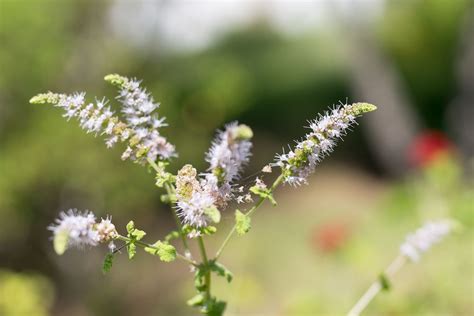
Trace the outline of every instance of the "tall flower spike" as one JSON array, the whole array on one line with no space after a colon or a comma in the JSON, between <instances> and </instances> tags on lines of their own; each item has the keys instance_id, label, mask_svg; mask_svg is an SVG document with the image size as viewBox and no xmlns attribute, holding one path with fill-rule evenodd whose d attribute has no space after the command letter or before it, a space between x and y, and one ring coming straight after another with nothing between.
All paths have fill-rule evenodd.
<instances>
[{"instance_id":1,"label":"tall flower spike","mask_svg":"<svg viewBox=\"0 0 474 316\"><path fill-rule=\"evenodd\" d=\"M438 243L447 235L451 232L454 226L454 221L447 219L441 220L428 222L423 226L419 228L413 233L408 235L404 243L400 247L400 251L402 255L403 255L412 261L415 262L419 261L421 254L425 252L431 248L434 244Z\"/></svg>"},{"instance_id":2,"label":"tall flower spike","mask_svg":"<svg viewBox=\"0 0 474 316\"><path fill-rule=\"evenodd\" d=\"M215 199L215 203L220 209L225 208L227 202L233 197L232 192L232 182L238 179L243 168L247 164L249 160L252 144L250 140L253 136L252 130L246 125L234 122L227 125L223 131L219 131L210 149L206 155L206 160L210 165L208 169L208 173L204 174L203 186Z\"/></svg>"},{"instance_id":3,"label":"tall flower spike","mask_svg":"<svg viewBox=\"0 0 474 316\"><path fill-rule=\"evenodd\" d=\"M31 99L29 103L36 104L43 104L48 103L61 108L66 112L63 116L68 119L77 118L81 127L89 133L92 132L96 134L103 134L107 135L106 144L108 148L112 147L119 141L131 141L132 137L135 133L132 129L128 128L126 124L119 119L110 108L105 100L87 104L85 101L85 93L75 93L71 95L53 93L52 91L44 94L39 94ZM126 149L131 151L130 147Z\"/></svg>"},{"instance_id":4,"label":"tall flower spike","mask_svg":"<svg viewBox=\"0 0 474 316\"><path fill-rule=\"evenodd\" d=\"M104 99L100 101L98 100L94 103L90 103L86 104L85 99L85 93L75 93L71 95L59 94L49 92L45 94L40 94L32 98L29 102L36 104L50 103L57 107L62 108L66 113L62 115L68 120L72 118L77 118L81 127L89 133L101 133L111 135L113 134L113 126L118 119L114 115L114 113L109 106L107 106L108 101Z\"/></svg>"},{"instance_id":5,"label":"tall flower spike","mask_svg":"<svg viewBox=\"0 0 474 316\"><path fill-rule=\"evenodd\" d=\"M316 119L310 122L309 128L311 131L302 140L297 142L295 149L286 154L277 155L275 165L282 167L285 182L294 185L306 184L308 176L312 173L319 162L325 157L331 153L336 144L338 139L346 135L346 131L354 124L356 123L355 119L364 113L376 110L376 106L366 103L355 103L353 104L346 104L338 106Z\"/></svg>"},{"instance_id":6,"label":"tall flower spike","mask_svg":"<svg viewBox=\"0 0 474 316\"><path fill-rule=\"evenodd\" d=\"M145 89L140 87L140 82L134 79L131 79L115 74L105 76L106 81L119 88L119 94L116 98L122 103L122 112L128 125L135 131L133 141L138 150L154 161L158 159L167 159L176 156L175 147L167 141L165 137L161 136L158 129L167 125L164 118L159 118L154 112L159 107L159 103L155 103L154 99ZM131 156L132 160L135 157Z\"/></svg>"},{"instance_id":7,"label":"tall flower spike","mask_svg":"<svg viewBox=\"0 0 474 316\"><path fill-rule=\"evenodd\" d=\"M116 75L108 75L105 79L120 88L120 93L118 97L123 106L122 111L125 121L121 121L107 105L106 99L92 103L85 103L85 93L77 93L70 95L49 92L35 96L29 102L35 104L43 104L48 103L66 110L64 115L67 119L78 118L81 127L89 133L102 134L107 135L106 142L107 147L111 147L118 142L126 142L127 147L121 156L123 160L129 159L144 164L148 158L154 161L158 159L163 160L176 156L175 147L159 134L158 128L165 126L164 119L160 119L153 113L159 106L147 92L139 86L139 82Z\"/></svg>"}]
</instances>

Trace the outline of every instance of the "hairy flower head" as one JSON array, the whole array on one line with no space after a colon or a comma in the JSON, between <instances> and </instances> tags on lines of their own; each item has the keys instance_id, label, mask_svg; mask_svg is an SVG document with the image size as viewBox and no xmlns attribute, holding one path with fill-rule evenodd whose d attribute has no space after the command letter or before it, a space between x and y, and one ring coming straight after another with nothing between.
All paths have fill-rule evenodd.
<instances>
[{"instance_id":1,"label":"hairy flower head","mask_svg":"<svg viewBox=\"0 0 474 316\"><path fill-rule=\"evenodd\" d=\"M159 118L154 112L159 106L145 89L141 88L139 81L116 75L109 75L104 79L119 88L119 94L117 98L122 105L123 120L111 110L108 101L104 99L89 103L85 102L85 93L75 93L70 95L47 92L31 98L30 103L37 104L43 104L48 103L61 108L65 111L64 117L68 119L77 118L81 127L89 133L107 135L106 140L107 147L112 147L118 142L124 142L128 145L122 155L122 159L128 159L144 164L149 158L153 161L160 160L166 160L176 156L175 147L171 144L159 133L158 129L166 125L163 118Z\"/></svg>"},{"instance_id":2,"label":"hairy flower head","mask_svg":"<svg viewBox=\"0 0 474 316\"><path fill-rule=\"evenodd\" d=\"M206 227L209 223L213 221L212 216L210 216L210 211L215 212L215 198L209 191L202 187L201 183L197 179L197 170L190 165L185 165L179 171L176 177L176 200L177 214L180 216L184 224L188 224L196 228Z\"/></svg>"},{"instance_id":3,"label":"hairy flower head","mask_svg":"<svg viewBox=\"0 0 474 316\"><path fill-rule=\"evenodd\" d=\"M55 220L55 224L51 225L47 228L53 232L54 246L57 253L61 254L70 247L83 248L86 246L95 246L100 243L110 241L117 233L114 226L109 218L106 219L97 224L95 215L90 211L81 212L76 209L71 209L66 212L61 212L58 219Z\"/></svg>"},{"instance_id":4,"label":"hairy flower head","mask_svg":"<svg viewBox=\"0 0 474 316\"><path fill-rule=\"evenodd\" d=\"M226 204L232 197L232 183L238 179L242 171L244 166L248 163L252 144L250 140L253 136L252 130L246 125L235 122L226 125L224 131L219 131L206 155L206 160L209 164L208 173L204 173L203 185L209 193L215 197L216 203L220 208L224 208Z\"/></svg>"},{"instance_id":5,"label":"hairy flower head","mask_svg":"<svg viewBox=\"0 0 474 316\"><path fill-rule=\"evenodd\" d=\"M362 114L377 109L374 105L366 103L355 103L353 104L346 104L338 106L322 115L317 119L311 121L309 126L310 132L306 134L305 138L297 142L295 148L290 150L287 154L278 155L275 164L282 168L286 183L293 185L299 185L303 183L307 183L308 176L312 173L319 162L325 157L330 154L337 143L338 139L343 137L351 126L356 123L355 119Z\"/></svg>"},{"instance_id":6,"label":"hairy flower head","mask_svg":"<svg viewBox=\"0 0 474 316\"><path fill-rule=\"evenodd\" d=\"M176 156L175 147L159 134L158 129L167 125L164 118L159 118L155 111L161 105L154 101L153 97L143 88L140 85L141 82L135 79L131 79L115 74L105 76L106 81L119 88L119 94L117 98L122 105L122 112L128 125L135 131L134 141L139 143L138 148L144 152L137 158L146 157L154 161L158 158L163 159L167 159Z\"/></svg>"}]
</instances>

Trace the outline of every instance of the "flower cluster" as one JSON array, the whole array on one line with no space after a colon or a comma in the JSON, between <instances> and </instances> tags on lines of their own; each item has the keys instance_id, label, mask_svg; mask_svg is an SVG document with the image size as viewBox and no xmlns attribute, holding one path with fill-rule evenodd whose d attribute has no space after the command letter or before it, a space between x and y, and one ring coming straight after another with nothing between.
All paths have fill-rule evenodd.
<instances>
[{"instance_id":1,"label":"flower cluster","mask_svg":"<svg viewBox=\"0 0 474 316\"><path fill-rule=\"evenodd\" d=\"M178 172L176 179L176 184L177 214L181 217L183 222L197 228L204 227L208 225L211 221L209 214L209 212L215 209L214 201L215 200L209 191L205 189L197 179L197 170L190 165L184 165Z\"/></svg>"},{"instance_id":2,"label":"flower cluster","mask_svg":"<svg viewBox=\"0 0 474 316\"><path fill-rule=\"evenodd\" d=\"M248 126L234 122L226 126L224 130L219 132L206 156L206 160L210 165L207 172L201 175L200 179L197 178L197 171L190 165L185 165L178 173L176 180L177 211L183 222L197 228L206 227L211 221L215 221L213 214L219 213L218 209L224 210L229 201L234 197L233 190L233 182L238 179L243 168L248 161L252 144L250 140L253 135L252 131Z\"/></svg>"},{"instance_id":3,"label":"flower cluster","mask_svg":"<svg viewBox=\"0 0 474 316\"><path fill-rule=\"evenodd\" d=\"M439 242L447 235L452 231L453 227L453 222L450 220L445 219L437 221L432 221L428 222L421 227L417 229L414 233L408 235L404 243L400 246L400 250L401 254L405 256L411 260L411 261L416 262L420 259L421 254L425 252L429 249L435 244Z\"/></svg>"},{"instance_id":4,"label":"flower cluster","mask_svg":"<svg viewBox=\"0 0 474 316\"><path fill-rule=\"evenodd\" d=\"M33 97L30 102L34 104L41 104L48 103L61 108L65 111L64 117L68 119L77 118L81 127L89 133L107 135L106 140L107 147L112 147L118 142L127 142L127 147L122 156L123 160L129 159L142 163L146 162L147 158L154 161L158 159L165 160L175 156L175 147L159 134L158 128L165 126L164 119L160 119L152 112L159 106L147 92L139 86L139 82L117 75L108 75L105 79L121 89L118 98L122 104L122 111L125 121L121 120L108 105L108 101L104 99L89 103L85 102L85 93L75 93L71 95L59 94L50 92Z\"/></svg>"},{"instance_id":5,"label":"flower cluster","mask_svg":"<svg viewBox=\"0 0 474 316\"><path fill-rule=\"evenodd\" d=\"M355 119L362 114L377 109L374 105L366 103L356 103L352 104L346 104L336 107L318 118L310 122L309 129L311 130L303 140L297 142L295 149L286 154L278 155L275 164L282 168L285 178L284 182L294 185L306 184L308 176L312 173L319 162L325 157L331 153L339 138L345 135L349 127L355 123Z\"/></svg>"},{"instance_id":6,"label":"flower cluster","mask_svg":"<svg viewBox=\"0 0 474 316\"><path fill-rule=\"evenodd\" d=\"M104 79L119 88L119 94L117 98L122 104L122 112L128 125L134 130L134 140L127 149L126 153L132 153L134 144L138 151L145 151L148 158L154 161L158 158L167 159L176 156L175 147L166 140L167 139L159 134L158 129L167 125L164 118L160 118L154 113L160 104L155 102L153 98L145 89L140 87L140 82L136 80L117 75L108 75ZM125 154L125 159L129 157Z\"/></svg>"},{"instance_id":7,"label":"flower cluster","mask_svg":"<svg viewBox=\"0 0 474 316\"><path fill-rule=\"evenodd\" d=\"M97 224L95 214L88 211L80 212L75 209L71 209L66 212L61 212L59 217L55 222L56 224L51 225L47 228L53 232L55 248L60 255L67 249L71 247L83 248L85 246L97 246L99 243L111 241L117 234L117 232L114 225L109 218L103 219Z\"/></svg>"},{"instance_id":8,"label":"flower cluster","mask_svg":"<svg viewBox=\"0 0 474 316\"><path fill-rule=\"evenodd\" d=\"M85 98L85 93L76 93L69 95L49 92L44 94L40 94L32 98L30 102L35 104L44 103L50 103L57 107L61 108L66 112L62 115L69 120L72 118L77 118L79 122L80 127L84 129L87 133L104 134L109 135L109 137L106 141L107 146L111 147L121 136L125 139L129 137L125 133L121 135L124 129L116 129L118 121L118 118L113 114L115 114L107 104L108 102L104 99L100 101L96 100L95 103L86 103Z\"/></svg>"},{"instance_id":9,"label":"flower cluster","mask_svg":"<svg viewBox=\"0 0 474 316\"><path fill-rule=\"evenodd\" d=\"M244 235L251 229L251 216L266 199L275 206L274 191L283 182L295 185L306 183L308 177L320 160L332 151L338 138L344 136L348 128L355 123L355 118L363 113L375 110L375 106L365 103L346 104L335 108L310 124L311 131L287 154L278 155L276 162L264 166L254 184L246 189L248 183L236 184L251 154L253 132L248 126L234 122L227 125L223 130L218 132L204 158L210 165L201 175L192 165L184 165L175 175L168 171L169 159L176 156L175 147L158 131L167 124L155 113L160 104L140 85L140 81L113 74L105 77L106 81L118 88L117 100L121 106L116 114L104 99L89 103L85 101L85 93L59 94L50 92L33 97L30 102L36 104L49 103L64 110L66 119L76 118L83 129L96 135L105 135L107 148L121 142L127 146L121 158L149 165L156 173L156 186L166 189L167 194L162 196L162 201L174 206L177 229L166 235L164 239L149 243L143 240L147 233L135 227L135 223L130 220L126 226L127 235L120 235L109 217L97 221L95 215L90 211L81 212L74 209L61 213L55 223L47 228L53 232L53 243L56 253L61 254L71 247L83 248L109 242L109 251L104 260L103 273L110 271L115 256L123 249L128 253L129 259L134 259L139 246L147 253L159 257L164 263L179 259L190 265L195 273L195 286L198 294L188 301L188 305L199 308L202 313L210 315L222 315L227 304L211 294L211 273L225 278L228 282L232 282L232 273L217 260L233 235ZM207 255L203 235L213 235L218 229L214 226L221 221L221 212L234 200L237 204L254 202L253 197L259 199L250 207L235 210L235 223L213 258ZM401 251L407 256L413 258L426 249L446 232L438 223L431 226L423 228L408 238ZM198 237L199 248L202 258L201 263L193 257L185 237L192 238ZM264 183L261 173L272 173L272 166L280 166L281 172L271 185ZM179 253L171 241L182 238L184 254ZM116 249L114 241L125 242Z\"/></svg>"},{"instance_id":10,"label":"flower cluster","mask_svg":"<svg viewBox=\"0 0 474 316\"><path fill-rule=\"evenodd\" d=\"M215 199L215 205L221 209L225 208L227 204L233 197L233 190L232 185L234 181L238 180L244 166L248 163L252 146L251 139L253 134L252 130L246 125L234 122L227 125L223 131L219 131L210 148L206 155L206 160L210 165L208 169L208 173L204 173L203 185L206 189Z\"/></svg>"}]
</instances>

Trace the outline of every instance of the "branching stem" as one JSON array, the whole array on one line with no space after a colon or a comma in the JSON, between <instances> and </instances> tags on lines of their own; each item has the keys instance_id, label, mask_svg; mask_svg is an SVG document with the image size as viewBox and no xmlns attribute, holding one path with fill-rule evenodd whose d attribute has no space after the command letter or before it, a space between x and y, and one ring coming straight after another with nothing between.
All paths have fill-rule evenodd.
<instances>
[{"instance_id":1,"label":"branching stem","mask_svg":"<svg viewBox=\"0 0 474 316\"><path fill-rule=\"evenodd\" d=\"M178 253L176 253L176 257L187 262L188 263L196 267L198 267L198 263L182 254ZM158 248L150 244L138 240L134 240L134 244L143 248L150 248L158 250ZM115 239L121 240L127 243L133 242L131 241L133 240L125 236L119 235L115 237L117 238Z\"/></svg>"},{"instance_id":2,"label":"branching stem","mask_svg":"<svg viewBox=\"0 0 474 316\"><path fill-rule=\"evenodd\" d=\"M206 291L205 293L206 297L206 301L211 299L211 272L209 268L209 263L206 252L204 241L201 235L200 237L199 235L198 240L199 247L203 261L204 264L207 269L206 268L205 281L205 287Z\"/></svg>"},{"instance_id":3,"label":"branching stem","mask_svg":"<svg viewBox=\"0 0 474 316\"><path fill-rule=\"evenodd\" d=\"M218 250L215 256L215 260L217 260L220 256L223 250L230 240L231 238L234 234L236 230L237 224L234 224L234 225L224 240L222 244ZM248 216L252 216L250 215L257 210L263 203L266 199L267 198L261 197L260 197L256 204L244 215ZM270 189L270 193L274 193L272 192L282 183L284 179L284 175L282 173L273 183Z\"/></svg>"}]
</instances>

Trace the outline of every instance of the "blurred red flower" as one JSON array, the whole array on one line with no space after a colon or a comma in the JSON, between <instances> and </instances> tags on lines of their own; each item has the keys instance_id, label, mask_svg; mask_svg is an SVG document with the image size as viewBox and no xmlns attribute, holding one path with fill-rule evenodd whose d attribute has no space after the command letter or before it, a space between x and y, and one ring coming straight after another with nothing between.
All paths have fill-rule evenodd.
<instances>
[{"instance_id":1,"label":"blurred red flower","mask_svg":"<svg viewBox=\"0 0 474 316\"><path fill-rule=\"evenodd\" d=\"M328 223L320 227L315 228L313 231L311 240L313 246L325 252L333 252L340 249L344 244L347 240L349 233L348 229L346 225L340 222L335 222L331 223Z\"/></svg>"},{"instance_id":2,"label":"blurred red flower","mask_svg":"<svg viewBox=\"0 0 474 316\"><path fill-rule=\"evenodd\" d=\"M437 131L426 131L415 138L415 139L409 147L408 154L408 158L411 165L418 168L422 168L426 167L441 156L454 152L454 146L450 140L441 132Z\"/></svg>"}]
</instances>

